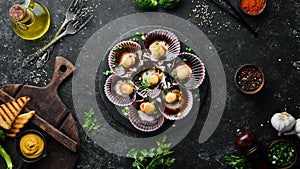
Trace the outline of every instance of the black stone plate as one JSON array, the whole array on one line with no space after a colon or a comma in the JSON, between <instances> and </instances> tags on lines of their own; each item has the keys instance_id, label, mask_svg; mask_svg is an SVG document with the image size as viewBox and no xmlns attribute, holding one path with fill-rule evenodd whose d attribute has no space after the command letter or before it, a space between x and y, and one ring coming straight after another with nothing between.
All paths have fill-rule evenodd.
<instances>
[{"instance_id":1,"label":"black stone plate","mask_svg":"<svg viewBox=\"0 0 300 169\"><path fill-rule=\"evenodd\" d=\"M128 135L136 137L149 137L157 135L162 133L173 125L174 121L165 119L163 126L156 130L151 132L144 132L137 129L131 124L128 118L121 113L122 107L117 106L111 103L107 98L104 92L104 87L106 80L109 76L102 75L104 71L110 70L108 63L108 57L110 49L109 49L105 56L99 65L95 83L96 89L96 98L99 107L101 103L105 105L106 111L102 111L103 116L108 123L116 130ZM198 113L202 113L201 109L206 99L210 92L210 81L206 70L205 77L203 82L199 88L194 90L191 90L193 94L199 91L200 97L200 105ZM186 52L185 50L188 46L181 42L181 52ZM143 43L139 38L138 42L141 46L143 51ZM138 36L131 36L122 40L128 40L132 38ZM193 51L189 52L195 54ZM195 103L195 98L194 101Z\"/></svg>"}]
</instances>

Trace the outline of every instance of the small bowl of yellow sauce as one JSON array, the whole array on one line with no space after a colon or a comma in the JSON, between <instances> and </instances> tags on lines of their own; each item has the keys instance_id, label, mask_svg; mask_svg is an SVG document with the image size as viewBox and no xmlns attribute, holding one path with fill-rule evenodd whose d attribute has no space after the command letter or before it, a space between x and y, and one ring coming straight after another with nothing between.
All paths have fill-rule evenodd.
<instances>
[{"instance_id":1,"label":"small bowl of yellow sauce","mask_svg":"<svg viewBox=\"0 0 300 169\"><path fill-rule=\"evenodd\" d=\"M42 133L36 130L27 130L23 132L17 137L16 146L17 146L17 150L23 162L30 163L36 162L42 158L46 156L47 152L46 154L47 147L46 140Z\"/></svg>"}]
</instances>

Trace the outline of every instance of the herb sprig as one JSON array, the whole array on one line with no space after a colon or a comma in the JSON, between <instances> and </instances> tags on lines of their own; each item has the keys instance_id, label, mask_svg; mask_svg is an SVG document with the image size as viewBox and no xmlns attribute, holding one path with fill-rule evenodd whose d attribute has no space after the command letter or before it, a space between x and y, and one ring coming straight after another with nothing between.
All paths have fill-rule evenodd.
<instances>
[{"instance_id":1,"label":"herb sprig","mask_svg":"<svg viewBox=\"0 0 300 169\"><path fill-rule=\"evenodd\" d=\"M170 167L171 166L173 165L176 159L171 157L166 157L174 153L168 149L171 147L171 143L165 143L167 138L168 137L164 136L157 141L156 140L157 148L153 148L138 150L134 148L129 151L127 155L127 157L132 158L135 160L132 164L133 167L139 169L153 169L162 168L166 166Z\"/></svg>"},{"instance_id":2,"label":"herb sprig","mask_svg":"<svg viewBox=\"0 0 300 169\"><path fill-rule=\"evenodd\" d=\"M226 163L227 164L233 168L236 169L252 169L250 164L245 157L242 157L234 155L230 155L228 156L224 156L224 159Z\"/></svg>"},{"instance_id":3,"label":"herb sprig","mask_svg":"<svg viewBox=\"0 0 300 169\"><path fill-rule=\"evenodd\" d=\"M84 123L83 128L87 130L86 131L85 139L86 141L89 133L90 132L94 130L94 131L99 132L100 128L100 126L97 122L97 118L93 117L94 113L94 111L95 110L91 109L89 111L84 113Z\"/></svg>"}]
</instances>

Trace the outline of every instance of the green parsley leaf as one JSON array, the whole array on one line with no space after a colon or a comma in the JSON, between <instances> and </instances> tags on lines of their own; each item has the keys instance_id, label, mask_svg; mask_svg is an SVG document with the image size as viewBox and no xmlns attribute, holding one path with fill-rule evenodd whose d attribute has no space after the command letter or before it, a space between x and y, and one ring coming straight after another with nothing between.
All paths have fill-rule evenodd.
<instances>
[{"instance_id":1,"label":"green parsley leaf","mask_svg":"<svg viewBox=\"0 0 300 169\"><path fill-rule=\"evenodd\" d=\"M97 118L93 117L94 113L94 111L95 110L91 109L89 111L84 113L84 123L83 128L86 129L86 133L85 137L86 141L89 133L89 132L93 131L93 130L97 132L100 130L100 126L97 122Z\"/></svg>"}]
</instances>

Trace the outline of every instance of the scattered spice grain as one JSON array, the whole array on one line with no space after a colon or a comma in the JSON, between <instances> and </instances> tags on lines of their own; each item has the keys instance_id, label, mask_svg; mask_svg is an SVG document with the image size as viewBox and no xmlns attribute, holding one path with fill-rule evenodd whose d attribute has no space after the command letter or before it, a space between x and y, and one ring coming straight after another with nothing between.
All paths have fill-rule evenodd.
<instances>
[{"instance_id":1,"label":"scattered spice grain","mask_svg":"<svg viewBox=\"0 0 300 169\"><path fill-rule=\"evenodd\" d=\"M217 12L212 11L209 9L209 5L206 4L206 0L203 0L200 4L200 0L199 2L198 0L196 5L192 10L193 13L195 18L199 18L200 19L200 23L198 23L199 27L200 25L202 26L204 25L209 26L213 26L212 21L214 17L214 14ZM192 2L194 2L193 0Z\"/></svg>"}]
</instances>

